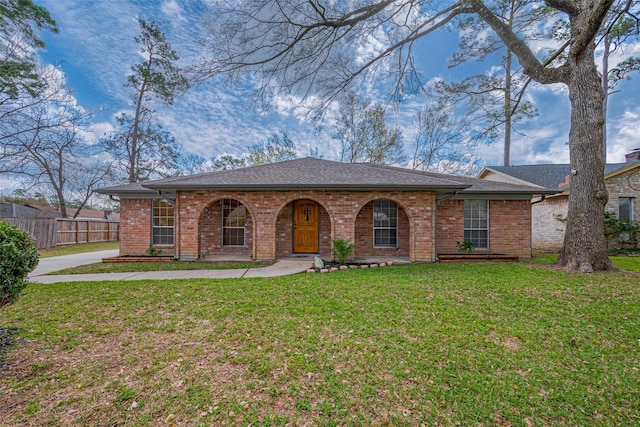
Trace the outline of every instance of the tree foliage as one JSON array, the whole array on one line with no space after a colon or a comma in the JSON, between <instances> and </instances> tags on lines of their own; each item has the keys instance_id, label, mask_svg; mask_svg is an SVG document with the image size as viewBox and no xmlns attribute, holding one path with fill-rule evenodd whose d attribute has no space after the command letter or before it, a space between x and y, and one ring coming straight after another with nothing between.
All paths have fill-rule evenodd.
<instances>
[{"instance_id":1,"label":"tree foliage","mask_svg":"<svg viewBox=\"0 0 640 427\"><path fill-rule=\"evenodd\" d=\"M46 90L34 97L27 96L16 99L15 110L6 114L0 126L3 132L1 138L3 146L0 156L0 172L8 174L29 189L35 189L44 194L59 207L63 217L69 216L67 208L72 200L77 207L73 216L77 216L97 187L104 184L110 176L109 164L95 152L95 148L84 139L79 128L91 113L78 108L70 94L62 85L62 80L59 75L57 80L50 77Z\"/></svg>"},{"instance_id":2,"label":"tree foliage","mask_svg":"<svg viewBox=\"0 0 640 427\"><path fill-rule=\"evenodd\" d=\"M131 98L134 114L122 114L117 118L120 129L105 136L103 140L105 146L116 160L119 167L126 175L129 183L147 179L157 172L161 176L175 173L179 148L171 134L154 122L152 101L157 100L171 106L176 96L189 89L189 81L175 64L179 57L156 23L139 19L141 33L134 39L140 46L140 53L146 59L132 67L125 86L131 90Z\"/></svg>"},{"instance_id":3,"label":"tree foliage","mask_svg":"<svg viewBox=\"0 0 640 427\"><path fill-rule=\"evenodd\" d=\"M386 123L386 113L383 107L379 105L373 105L368 101L361 98L353 92L350 92L340 99L339 117L335 126L334 138L339 140L341 144L340 161L352 163L359 162L379 164L396 163L402 162L406 157L403 150L403 141L402 134L399 128L388 127Z\"/></svg>"},{"instance_id":4,"label":"tree foliage","mask_svg":"<svg viewBox=\"0 0 640 427\"><path fill-rule=\"evenodd\" d=\"M285 131L280 134L274 133L265 141L261 141L249 147L249 152L246 157L246 165L251 166L277 162L295 159L297 156L295 145ZM240 165L240 163L232 163L228 165Z\"/></svg>"},{"instance_id":5,"label":"tree foliage","mask_svg":"<svg viewBox=\"0 0 640 427\"><path fill-rule=\"evenodd\" d=\"M118 129L107 134L101 140L102 145L114 159L114 167L126 175L128 182L144 181L158 177L166 177L174 175L179 168L179 162L181 147L175 140L173 136L160 125L153 124L150 117L136 123L134 116L123 113L117 117Z\"/></svg>"},{"instance_id":6,"label":"tree foliage","mask_svg":"<svg viewBox=\"0 0 640 427\"><path fill-rule=\"evenodd\" d=\"M229 154L225 154L218 157L214 160L214 170L229 170L241 168L247 166L247 161L245 157L240 157L233 155Z\"/></svg>"},{"instance_id":7,"label":"tree foliage","mask_svg":"<svg viewBox=\"0 0 640 427\"><path fill-rule=\"evenodd\" d=\"M15 98L22 92L26 92L32 96L36 95L46 86L46 82L41 80L34 54L34 49L41 48L45 46L39 34L40 30L58 31L57 25L45 8L35 5L32 0L0 0L0 97Z\"/></svg>"},{"instance_id":8,"label":"tree foliage","mask_svg":"<svg viewBox=\"0 0 640 427\"><path fill-rule=\"evenodd\" d=\"M443 100L439 100L425 105L422 109L417 111L415 117L415 134L412 148L411 168L419 170L429 170L442 173L456 173L466 175L473 175L477 168L475 159L469 157L469 151L482 140L476 136L471 122L461 118L455 114L454 105Z\"/></svg>"},{"instance_id":9,"label":"tree foliage","mask_svg":"<svg viewBox=\"0 0 640 427\"><path fill-rule=\"evenodd\" d=\"M472 15L458 21L460 40L459 51L453 54L449 66L456 67L471 61L483 62L494 66L499 62L500 67L493 67L487 72L467 77L463 81L451 83L440 82L437 88L439 92L455 102L466 105L466 116L468 121L482 124L484 137L492 139L502 134L504 151L503 156L504 166L510 166L510 157L512 132L516 131L515 125L525 119L534 118L538 113L533 103L524 96L530 81L517 66L513 53L505 47L501 40L490 32L482 33L488 30L486 22L476 15ZM510 27L511 31L529 39L544 37L534 24L535 20L545 13L547 9L532 10L526 7L528 2L520 0L497 0L492 6L491 11Z\"/></svg>"}]
</instances>

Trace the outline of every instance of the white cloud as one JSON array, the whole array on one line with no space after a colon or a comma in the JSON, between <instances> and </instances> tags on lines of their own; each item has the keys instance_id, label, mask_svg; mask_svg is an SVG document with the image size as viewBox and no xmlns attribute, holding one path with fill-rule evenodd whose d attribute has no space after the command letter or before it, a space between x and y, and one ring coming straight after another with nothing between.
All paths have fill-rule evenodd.
<instances>
[{"instance_id":1,"label":"white cloud","mask_svg":"<svg viewBox=\"0 0 640 427\"><path fill-rule=\"evenodd\" d=\"M614 163L621 163L625 161L625 155L635 149L640 147L640 109L634 109L633 111L629 110L625 111L620 119L616 120L609 120L608 124L611 130L607 145L607 161Z\"/></svg>"},{"instance_id":2,"label":"white cloud","mask_svg":"<svg viewBox=\"0 0 640 427\"><path fill-rule=\"evenodd\" d=\"M174 19L180 22L187 22L187 19L183 15L183 9L181 5L177 1L173 0L164 0L161 5L161 10L164 15L168 18L174 20Z\"/></svg>"}]
</instances>

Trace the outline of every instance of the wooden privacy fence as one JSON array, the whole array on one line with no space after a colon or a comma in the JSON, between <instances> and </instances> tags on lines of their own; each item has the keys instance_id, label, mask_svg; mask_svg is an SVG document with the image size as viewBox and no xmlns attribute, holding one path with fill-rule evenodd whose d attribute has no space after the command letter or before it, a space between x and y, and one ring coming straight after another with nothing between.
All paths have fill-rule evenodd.
<instances>
[{"instance_id":1,"label":"wooden privacy fence","mask_svg":"<svg viewBox=\"0 0 640 427\"><path fill-rule=\"evenodd\" d=\"M38 249L57 246L99 242L118 241L119 231L119 222L106 220L92 219L45 218L0 218L0 221L4 221L16 226L26 231L35 238Z\"/></svg>"},{"instance_id":2,"label":"wooden privacy fence","mask_svg":"<svg viewBox=\"0 0 640 427\"><path fill-rule=\"evenodd\" d=\"M72 219L60 218L55 221L57 221L57 245L68 245L99 242L118 241L119 221L84 219Z\"/></svg>"}]
</instances>

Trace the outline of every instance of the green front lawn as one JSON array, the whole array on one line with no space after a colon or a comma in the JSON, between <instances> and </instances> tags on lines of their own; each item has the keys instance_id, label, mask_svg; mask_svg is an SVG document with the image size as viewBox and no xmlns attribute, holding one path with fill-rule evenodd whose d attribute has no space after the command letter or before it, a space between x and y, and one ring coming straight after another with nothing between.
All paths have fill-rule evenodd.
<instances>
[{"instance_id":1,"label":"green front lawn","mask_svg":"<svg viewBox=\"0 0 640 427\"><path fill-rule=\"evenodd\" d=\"M634 252L628 255L609 255L609 258L614 265L618 268L632 272L640 273L640 253ZM556 260L558 256L558 253L547 253L545 254L539 254L530 260L524 260L528 263L547 265L552 265Z\"/></svg>"},{"instance_id":2,"label":"green front lawn","mask_svg":"<svg viewBox=\"0 0 640 427\"><path fill-rule=\"evenodd\" d=\"M20 328L21 343L7 354L8 369L0 370L0 425L64 425L177 426L245 425L260 426L311 425L327 426L504 425L522 426L637 425L640 420L640 279L627 274L615 273L585 275L567 274L529 264L474 264L413 265L265 279L141 281L30 285L16 304L0 309L0 325Z\"/></svg>"}]
</instances>

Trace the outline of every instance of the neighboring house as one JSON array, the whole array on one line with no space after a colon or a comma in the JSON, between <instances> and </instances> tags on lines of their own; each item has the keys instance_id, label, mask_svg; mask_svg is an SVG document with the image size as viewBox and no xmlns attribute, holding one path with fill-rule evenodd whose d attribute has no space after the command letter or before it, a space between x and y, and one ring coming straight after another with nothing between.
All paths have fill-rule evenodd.
<instances>
[{"instance_id":1,"label":"neighboring house","mask_svg":"<svg viewBox=\"0 0 640 427\"><path fill-rule=\"evenodd\" d=\"M0 202L0 218L51 218L60 217L51 213L42 211L42 210L29 206L21 205L14 203L4 202Z\"/></svg>"},{"instance_id":2,"label":"neighboring house","mask_svg":"<svg viewBox=\"0 0 640 427\"><path fill-rule=\"evenodd\" d=\"M240 256L258 260L268 260L300 254L317 254L331 258L332 238L346 239L355 243L355 257L405 257L414 262L435 262L438 254L458 253L457 242L472 241L476 252L531 257L530 200L537 195L550 194L548 189L417 171L396 167L367 164L342 163L312 158L304 158L259 166L151 181L101 189L99 193L119 197L121 218L120 255L144 255L151 244L178 259L191 260L219 256Z\"/></svg>"},{"instance_id":3,"label":"neighboring house","mask_svg":"<svg viewBox=\"0 0 640 427\"><path fill-rule=\"evenodd\" d=\"M485 167L479 174L479 178L496 182L535 186L542 189L555 190L557 193L532 201L532 222L533 246L534 250L547 251L557 251L562 247L564 238L565 226L564 220L568 212L568 201L570 190L570 179L571 173L569 164L540 164L542 165L498 166ZM605 209L616 214L618 218L640 221L640 148L626 155L626 163L605 164L605 183L609 195L609 199Z\"/></svg>"}]
</instances>

